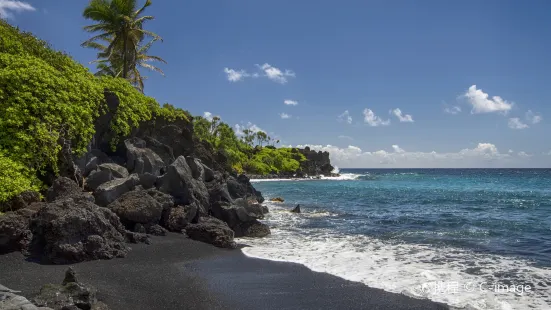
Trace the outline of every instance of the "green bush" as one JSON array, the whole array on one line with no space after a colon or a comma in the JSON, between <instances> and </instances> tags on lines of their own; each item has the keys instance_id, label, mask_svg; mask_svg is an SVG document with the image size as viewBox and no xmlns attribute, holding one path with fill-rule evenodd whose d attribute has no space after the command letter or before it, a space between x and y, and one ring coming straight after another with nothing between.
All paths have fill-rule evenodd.
<instances>
[{"instance_id":1,"label":"green bush","mask_svg":"<svg viewBox=\"0 0 551 310\"><path fill-rule=\"evenodd\" d=\"M37 180L32 171L23 165L12 160L0 153L0 203L7 201L12 198L25 191L39 191L40 187L39 186L40 182Z\"/></svg>"},{"instance_id":2,"label":"green bush","mask_svg":"<svg viewBox=\"0 0 551 310\"><path fill-rule=\"evenodd\" d=\"M192 118L192 117L189 112L179 108L177 108L170 104L166 103L161 107L157 105L157 106L154 112L154 118L159 117L171 122L175 121L179 119L188 121L189 122Z\"/></svg>"},{"instance_id":3,"label":"green bush","mask_svg":"<svg viewBox=\"0 0 551 310\"><path fill-rule=\"evenodd\" d=\"M61 138L69 139L74 142L73 148L76 153L83 153L94 132L93 123L98 114L98 109L103 99L103 90L91 74L67 68L63 73L42 60L30 55L15 55L0 53L0 101L3 105L0 109L0 147L9 153L11 157L34 169L42 170L46 167L52 167L55 172L57 168L57 155L61 147L59 143Z\"/></svg>"}]
</instances>

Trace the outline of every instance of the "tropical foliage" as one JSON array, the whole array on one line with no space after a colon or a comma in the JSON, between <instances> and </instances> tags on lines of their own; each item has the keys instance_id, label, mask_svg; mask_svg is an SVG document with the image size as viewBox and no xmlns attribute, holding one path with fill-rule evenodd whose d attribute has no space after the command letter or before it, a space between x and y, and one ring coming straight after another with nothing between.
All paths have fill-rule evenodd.
<instances>
[{"instance_id":1,"label":"tropical foliage","mask_svg":"<svg viewBox=\"0 0 551 310\"><path fill-rule=\"evenodd\" d=\"M28 190L39 191L39 182L33 174L31 170L19 163L12 160L0 153L0 204L21 193Z\"/></svg>"},{"instance_id":2,"label":"tropical foliage","mask_svg":"<svg viewBox=\"0 0 551 310\"><path fill-rule=\"evenodd\" d=\"M145 96L123 79L110 77L96 77L85 68L64 54L50 49L47 43L19 30L0 20L0 152L11 164L5 164L2 172L11 175L21 174L16 167L25 167L31 175L36 175L49 171L57 172L58 158L63 141L70 141L75 155L83 154L94 133L94 120L105 111L104 90L112 91L120 98L120 105L111 124L114 138L111 144L115 145L120 137L125 136L142 122L158 117L174 120L179 119L190 120L189 113L169 105L160 106L154 99ZM6 188L23 188L32 189L27 181L20 182L15 179L16 185L11 187L0 182ZM12 194L18 190L11 190L4 192Z\"/></svg>"},{"instance_id":3,"label":"tropical foliage","mask_svg":"<svg viewBox=\"0 0 551 310\"><path fill-rule=\"evenodd\" d=\"M254 131L250 129L244 129L240 137L238 137L233 129L227 124L220 121L220 118L214 117L210 121L202 117L194 117L194 132L199 139L209 142L216 150L223 151L228 158L233 168L237 171L263 175L271 173L292 173L298 170L300 166L300 162L305 160L304 154L299 153L296 149L288 148L275 148L274 145L280 141L270 138L264 131ZM272 145L263 147L265 143L267 144L272 143Z\"/></svg>"},{"instance_id":4,"label":"tropical foliage","mask_svg":"<svg viewBox=\"0 0 551 310\"><path fill-rule=\"evenodd\" d=\"M154 16L142 15L147 8L152 4L151 0L147 0L143 7L137 9L137 0L91 0L83 13L84 17L98 23L84 27L85 30L95 34L93 37L83 42L82 46L96 49L98 52L96 61L98 70L97 75L106 75L114 77L121 77L128 80L139 90L143 92L145 78L138 69L143 68L164 74L162 70L150 64L151 60L166 63L161 57L149 55L149 50L155 41L163 40L160 36L143 28L145 21L154 20Z\"/></svg>"}]
</instances>

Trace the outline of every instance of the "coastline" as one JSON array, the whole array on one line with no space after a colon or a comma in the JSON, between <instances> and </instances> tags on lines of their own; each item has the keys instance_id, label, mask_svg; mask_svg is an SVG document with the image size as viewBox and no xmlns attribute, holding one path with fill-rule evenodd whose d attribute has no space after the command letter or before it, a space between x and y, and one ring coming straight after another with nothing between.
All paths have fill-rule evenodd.
<instances>
[{"instance_id":1,"label":"coastline","mask_svg":"<svg viewBox=\"0 0 551 310\"><path fill-rule=\"evenodd\" d=\"M306 309L333 309L337 308L362 309L449 309L446 305L372 288L360 283L348 281L330 274L314 272L299 264L272 261L248 257L240 251L224 250L187 238L180 234L171 233L164 237L153 237L151 245L135 244L126 258L118 259L89 261L71 265L76 272L80 281L98 288L98 298L112 309L287 309L295 308ZM61 281L67 265L42 265L27 261L20 252L0 256L1 267L0 283L15 290L21 290L24 296L32 298L42 284Z\"/></svg>"}]
</instances>

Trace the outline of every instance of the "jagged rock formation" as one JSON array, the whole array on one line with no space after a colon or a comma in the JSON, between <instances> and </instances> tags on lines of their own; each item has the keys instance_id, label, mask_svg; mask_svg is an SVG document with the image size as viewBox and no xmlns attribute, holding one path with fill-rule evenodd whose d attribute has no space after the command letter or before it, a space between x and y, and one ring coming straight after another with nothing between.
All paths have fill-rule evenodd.
<instances>
[{"instance_id":1,"label":"jagged rock formation","mask_svg":"<svg viewBox=\"0 0 551 310\"><path fill-rule=\"evenodd\" d=\"M234 174L223 153L213 151L210 144L194 140L192 123L186 120L167 121L160 117L143 124L113 149L110 143L113 134L109 129L109 123L119 104L119 100L113 93L105 92L109 112L96 120L96 133L90 144L88 152L79 158L62 157L60 165L73 168L60 171L63 176L51 181L52 187L45 193L46 203L24 193L9 206L19 210L0 217L0 252L21 251L49 263L70 263L96 259L108 259L125 256L129 250L125 243L150 242L147 234L166 235L167 231L186 233L190 238L211 243L220 247L235 248L233 237L238 236L261 237L270 233L269 227L259 221L268 209L260 205L264 200L261 193L253 187L246 176Z\"/></svg>"},{"instance_id":2,"label":"jagged rock formation","mask_svg":"<svg viewBox=\"0 0 551 310\"><path fill-rule=\"evenodd\" d=\"M306 174L310 176L323 175L327 176L331 174L334 168L330 163L329 154L330 153L326 152L311 150L308 146L303 149L298 149L298 151L306 157L306 161L302 161L300 169L302 174Z\"/></svg>"}]
</instances>

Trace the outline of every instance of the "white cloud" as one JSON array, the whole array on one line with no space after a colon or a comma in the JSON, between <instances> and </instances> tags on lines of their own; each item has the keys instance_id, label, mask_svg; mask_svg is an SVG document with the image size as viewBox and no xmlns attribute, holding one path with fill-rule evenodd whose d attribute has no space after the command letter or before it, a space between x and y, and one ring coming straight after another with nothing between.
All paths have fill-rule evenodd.
<instances>
[{"instance_id":1,"label":"white cloud","mask_svg":"<svg viewBox=\"0 0 551 310\"><path fill-rule=\"evenodd\" d=\"M542 121L542 116L538 114L540 113L535 113L530 110L528 110L525 115L527 121L533 124L536 124Z\"/></svg>"},{"instance_id":2,"label":"white cloud","mask_svg":"<svg viewBox=\"0 0 551 310\"><path fill-rule=\"evenodd\" d=\"M493 96L490 100L488 94L483 92L481 89L477 89L476 85L472 85L464 95L472 106L471 114L500 112L505 114L512 109L513 103L509 103L498 96Z\"/></svg>"},{"instance_id":3,"label":"white cloud","mask_svg":"<svg viewBox=\"0 0 551 310\"><path fill-rule=\"evenodd\" d=\"M350 141L354 140L352 137L344 135L339 135L338 138L342 140L350 140Z\"/></svg>"},{"instance_id":4,"label":"white cloud","mask_svg":"<svg viewBox=\"0 0 551 310\"><path fill-rule=\"evenodd\" d=\"M406 152L397 145L392 145L392 147L394 151L394 152L398 153L402 153Z\"/></svg>"},{"instance_id":5,"label":"white cloud","mask_svg":"<svg viewBox=\"0 0 551 310\"><path fill-rule=\"evenodd\" d=\"M294 100L286 99L288 100L284 100L284 104L286 105L290 105L294 106L298 105L298 102Z\"/></svg>"},{"instance_id":6,"label":"white cloud","mask_svg":"<svg viewBox=\"0 0 551 310\"><path fill-rule=\"evenodd\" d=\"M351 116L350 115L348 110L346 110L341 114L337 117L337 119L338 121L343 122L343 121L348 123L349 124L353 123L351 122L353 121Z\"/></svg>"},{"instance_id":7,"label":"white cloud","mask_svg":"<svg viewBox=\"0 0 551 310\"><path fill-rule=\"evenodd\" d=\"M509 148L508 153L513 153L514 152L511 148L510 150Z\"/></svg>"},{"instance_id":8,"label":"white cloud","mask_svg":"<svg viewBox=\"0 0 551 310\"><path fill-rule=\"evenodd\" d=\"M257 64L256 66L263 71L266 77L271 80L279 83L284 84L288 82L288 77L295 77L295 73L291 70L287 70L283 71L276 67L274 67L267 63L262 64L264 65L259 65Z\"/></svg>"},{"instance_id":9,"label":"white cloud","mask_svg":"<svg viewBox=\"0 0 551 310\"><path fill-rule=\"evenodd\" d=\"M364 118L364 122L374 127L381 126L385 126L390 124L390 120L383 120L378 116L376 116L372 110L366 108L363 112Z\"/></svg>"},{"instance_id":10,"label":"white cloud","mask_svg":"<svg viewBox=\"0 0 551 310\"><path fill-rule=\"evenodd\" d=\"M31 5L27 3L22 1L8 0L0 0L0 18L11 19L9 18L14 18L14 14L12 13L18 13L26 11L35 11L36 9Z\"/></svg>"},{"instance_id":11,"label":"white cloud","mask_svg":"<svg viewBox=\"0 0 551 310\"><path fill-rule=\"evenodd\" d=\"M250 122L246 123L248 124L238 124L234 125L234 130L237 136L241 136L244 135L243 130L248 129L255 133L261 131L266 132L256 125Z\"/></svg>"},{"instance_id":12,"label":"white cloud","mask_svg":"<svg viewBox=\"0 0 551 310\"><path fill-rule=\"evenodd\" d=\"M462 111L460 107L458 106L447 106L444 108L444 112L450 114L455 115L461 112Z\"/></svg>"},{"instance_id":13,"label":"white cloud","mask_svg":"<svg viewBox=\"0 0 551 310\"><path fill-rule=\"evenodd\" d=\"M510 118L508 122L508 124L509 128L514 129L525 129L530 127L526 124L522 123L522 121L518 118Z\"/></svg>"},{"instance_id":14,"label":"white cloud","mask_svg":"<svg viewBox=\"0 0 551 310\"><path fill-rule=\"evenodd\" d=\"M545 155L547 155L551 156L551 151L550 151Z\"/></svg>"},{"instance_id":15,"label":"white cloud","mask_svg":"<svg viewBox=\"0 0 551 310\"><path fill-rule=\"evenodd\" d=\"M228 68L224 68L224 72L226 73L228 81L232 82L236 82L241 81L245 78L251 76L244 70L239 70L239 71L232 69Z\"/></svg>"},{"instance_id":16,"label":"white cloud","mask_svg":"<svg viewBox=\"0 0 551 310\"><path fill-rule=\"evenodd\" d=\"M479 143L473 148L468 148L460 150L456 152L440 153L435 151L429 152L412 152L404 150L397 145L392 145L393 152L383 150L373 151L364 151L358 147L351 145L345 148L341 148L330 145L299 145L295 147L303 147L308 146L312 149L319 151L325 151L329 152L332 165L342 168L351 167L377 167L430 168L451 168L455 167L459 168L476 167L517 167L533 165L533 161L529 161L524 157L499 152L498 148L494 144L488 143Z\"/></svg>"},{"instance_id":17,"label":"white cloud","mask_svg":"<svg viewBox=\"0 0 551 310\"><path fill-rule=\"evenodd\" d=\"M390 111L390 113L394 114L399 120L401 122L414 122L414 121L411 115L408 114L404 115L403 115L401 110L398 108L395 109Z\"/></svg>"},{"instance_id":18,"label":"white cloud","mask_svg":"<svg viewBox=\"0 0 551 310\"><path fill-rule=\"evenodd\" d=\"M281 113L279 114L282 119L287 119L291 118L291 115L289 115L285 113Z\"/></svg>"},{"instance_id":19,"label":"white cloud","mask_svg":"<svg viewBox=\"0 0 551 310\"><path fill-rule=\"evenodd\" d=\"M517 155L520 157L527 158L534 156L526 153L527 152L521 151L520 153L519 151Z\"/></svg>"},{"instance_id":20,"label":"white cloud","mask_svg":"<svg viewBox=\"0 0 551 310\"><path fill-rule=\"evenodd\" d=\"M221 119L221 117L217 115L214 115L210 112L204 112L203 116L206 120L211 121L212 121L214 117L218 117L216 118Z\"/></svg>"}]
</instances>

